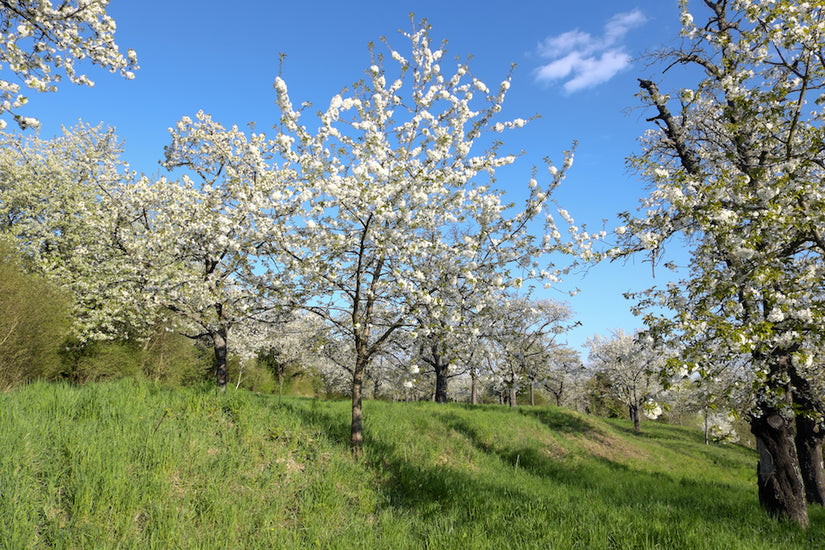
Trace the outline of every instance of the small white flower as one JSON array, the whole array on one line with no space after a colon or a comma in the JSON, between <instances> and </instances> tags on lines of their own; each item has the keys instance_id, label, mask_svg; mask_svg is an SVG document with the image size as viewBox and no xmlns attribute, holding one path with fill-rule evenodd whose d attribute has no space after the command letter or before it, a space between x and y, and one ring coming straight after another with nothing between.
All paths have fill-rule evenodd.
<instances>
[{"instance_id":1,"label":"small white flower","mask_svg":"<svg viewBox=\"0 0 825 550\"><path fill-rule=\"evenodd\" d=\"M783 321L785 317L784 313L778 308L774 307L768 315L767 320L772 323L777 323Z\"/></svg>"},{"instance_id":2,"label":"small white flower","mask_svg":"<svg viewBox=\"0 0 825 550\"><path fill-rule=\"evenodd\" d=\"M755 253L755 251L751 249L744 247L739 247L733 250L733 255L737 258L741 260L747 260L753 257Z\"/></svg>"},{"instance_id":3,"label":"small white flower","mask_svg":"<svg viewBox=\"0 0 825 550\"><path fill-rule=\"evenodd\" d=\"M810 308L804 308L806 309L797 310L794 314L795 317L801 321L807 323L812 323L813 317Z\"/></svg>"}]
</instances>

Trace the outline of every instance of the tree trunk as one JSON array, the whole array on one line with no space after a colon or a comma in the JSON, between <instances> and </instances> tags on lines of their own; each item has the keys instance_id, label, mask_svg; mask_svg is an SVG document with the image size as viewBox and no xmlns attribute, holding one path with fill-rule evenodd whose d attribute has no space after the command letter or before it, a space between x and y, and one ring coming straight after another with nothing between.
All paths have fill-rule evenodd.
<instances>
[{"instance_id":1,"label":"tree trunk","mask_svg":"<svg viewBox=\"0 0 825 550\"><path fill-rule=\"evenodd\" d=\"M478 401L477 390L477 374L475 370L476 369L472 369L471 374L471 405L477 405Z\"/></svg>"},{"instance_id":2,"label":"tree trunk","mask_svg":"<svg viewBox=\"0 0 825 550\"><path fill-rule=\"evenodd\" d=\"M511 383L509 387L509 403L510 407L517 407L517 391L515 383Z\"/></svg>"},{"instance_id":3,"label":"tree trunk","mask_svg":"<svg viewBox=\"0 0 825 550\"><path fill-rule=\"evenodd\" d=\"M211 334L215 357L215 374L217 386L222 392L226 392L228 374L227 367L227 328L221 327Z\"/></svg>"},{"instance_id":4,"label":"tree trunk","mask_svg":"<svg viewBox=\"0 0 825 550\"><path fill-rule=\"evenodd\" d=\"M534 384L532 380L530 382L529 389L530 406L535 406L534 389Z\"/></svg>"},{"instance_id":5,"label":"tree trunk","mask_svg":"<svg viewBox=\"0 0 825 550\"><path fill-rule=\"evenodd\" d=\"M352 404L351 435L350 442L351 451L356 457L360 457L363 453L362 412L362 390L366 365L366 360L357 356L353 379L351 396Z\"/></svg>"},{"instance_id":6,"label":"tree trunk","mask_svg":"<svg viewBox=\"0 0 825 550\"><path fill-rule=\"evenodd\" d=\"M640 426L639 409L637 403L633 403L629 405L629 415L630 419L633 423L634 431L639 432L640 430Z\"/></svg>"},{"instance_id":7,"label":"tree trunk","mask_svg":"<svg viewBox=\"0 0 825 550\"><path fill-rule=\"evenodd\" d=\"M804 530L809 524L806 505L805 490L793 433L793 418L786 417L783 412L794 408L792 386L789 380L794 373L791 357L794 350L783 349L771 351L767 356L754 355L757 361L767 361L769 371L764 390L758 394L754 411L750 416L751 431L756 438L759 457L757 472L759 501L761 506L772 516L786 519L798 523Z\"/></svg>"},{"instance_id":8,"label":"tree trunk","mask_svg":"<svg viewBox=\"0 0 825 550\"><path fill-rule=\"evenodd\" d=\"M807 503L825 505L825 470L823 466L823 457L822 450L825 433L821 424L804 414L797 414L796 419L796 427L795 442Z\"/></svg>"},{"instance_id":9,"label":"tree trunk","mask_svg":"<svg viewBox=\"0 0 825 550\"><path fill-rule=\"evenodd\" d=\"M758 493L761 506L773 517L783 517L798 524L803 528L807 528L809 521L806 508L804 485L797 455L790 421L776 408L763 404L760 417L751 417L751 430L756 438L759 457L758 466Z\"/></svg>"},{"instance_id":10,"label":"tree trunk","mask_svg":"<svg viewBox=\"0 0 825 550\"><path fill-rule=\"evenodd\" d=\"M709 414L707 409L703 409L704 427L704 441L705 445L709 445Z\"/></svg>"},{"instance_id":11,"label":"tree trunk","mask_svg":"<svg viewBox=\"0 0 825 550\"><path fill-rule=\"evenodd\" d=\"M435 400L438 403L447 403L448 399L447 395L448 381L447 382L448 365L443 364L439 358L436 358L434 371L436 375Z\"/></svg>"},{"instance_id":12,"label":"tree trunk","mask_svg":"<svg viewBox=\"0 0 825 550\"><path fill-rule=\"evenodd\" d=\"M825 437L825 424L821 421L814 420L825 415L825 406L821 398L808 381L799 374L795 367L791 365L791 380L793 387L793 395L794 409L796 413L796 426L795 441L798 459L805 489L807 503L825 505L825 471L823 464L822 448Z\"/></svg>"}]
</instances>

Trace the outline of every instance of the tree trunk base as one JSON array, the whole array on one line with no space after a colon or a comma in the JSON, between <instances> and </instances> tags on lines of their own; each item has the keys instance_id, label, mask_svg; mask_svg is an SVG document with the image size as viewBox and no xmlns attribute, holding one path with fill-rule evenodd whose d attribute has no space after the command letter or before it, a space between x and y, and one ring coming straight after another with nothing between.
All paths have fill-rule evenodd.
<instances>
[{"instance_id":1,"label":"tree trunk base","mask_svg":"<svg viewBox=\"0 0 825 550\"><path fill-rule=\"evenodd\" d=\"M758 491L760 504L772 517L783 518L798 524L804 529L808 527L809 521L806 506L804 486L790 422L775 409L767 409L760 417L751 417L751 430L756 438L759 457L758 466Z\"/></svg>"},{"instance_id":2,"label":"tree trunk base","mask_svg":"<svg viewBox=\"0 0 825 550\"><path fill-rule=\"evenodd\" d=\"M825 468L823 468L823 457L822 450L825 433L818 423L804 415L797 415L796 420L796 432L795 439L800 468L805 488L806 502L813 504L825 505Z\"/></svg>"}]
</instances>

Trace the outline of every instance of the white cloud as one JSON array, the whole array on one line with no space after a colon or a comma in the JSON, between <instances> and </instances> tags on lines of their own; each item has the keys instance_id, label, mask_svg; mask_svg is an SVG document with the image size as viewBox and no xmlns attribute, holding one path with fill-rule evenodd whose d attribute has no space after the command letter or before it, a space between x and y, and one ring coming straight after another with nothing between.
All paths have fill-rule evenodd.
<instances>
[{"instance_id":1,"label":"white cloud","mask_svg":"<svg viewBox=\"0 0 825 550\"><path fill-rule=\"evenodd\" d=\"M607 81L630 64L631 58L622 42L629 31L643 24L646 20L644 14L638 9L631 12L616 14L606 23L601 37L595 37L590 34L576 29L554 36L549 36L537 46L538 54L549 61L535 70L535 79L540 82L550 82L558 80L565 80L563 87L569 93L594 86Z\"/></svg>"}]
</instances>

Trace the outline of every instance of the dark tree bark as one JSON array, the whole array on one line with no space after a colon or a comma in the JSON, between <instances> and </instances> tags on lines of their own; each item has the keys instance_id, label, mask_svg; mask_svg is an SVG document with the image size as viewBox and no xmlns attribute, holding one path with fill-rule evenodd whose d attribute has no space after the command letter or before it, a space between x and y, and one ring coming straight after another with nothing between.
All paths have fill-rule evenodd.
<instances>
[{"instance_id":1,"label":"dark tree bark","mask_svg":"<svg viewBox=\"0 0 825 550\"><path fill-rule=\"evenodd\" d=\"M223 326L210 334L213 344L215 359L215 375L217 386L222 392L226 392L228 374L227 363L227 328Z\"/></svg>"},{"instance_id":2,"label":"dark tree bark","mask_svg":"<svg viewBox=\"0 0 825 550\"><path fill-rule=\"evenodd\" d=\"M447 375L448 365L442 364L440 362L436 362L435 369L436 378L435 397L435 401L438 403L447 403L448 399L447 392L448 386Z\"/></svg>"},{"instance_id":3,"label":"dark tree bark","mask_svg":"<svg viewBox=\"0 0 825 550\"><path fill-rule=\"evenodd\" d=\"M447 403L448 373L448 364L445 360L443 355L440 351L438 342L433 341L431 346L431 364L435 372L436 380L434 400L438 403Z\"/></svg>"},{"instance_id":4,"label":"dark tree bark","mask_svg":"<svg viewBox=\"0 0 825 550\"><path fill-rule=\"evenodd\" d=\"M825 505L825 468L823 468L823 456L822 451L825 434L822 424L804 414L798 414L796 418L796 426L795 443L805 490L806 502L814 504Z\"/></svg>"},{"instance_id":5,"label":"dark tree bark","mask_svg":"<svg viewBox=\"0 0 825 550\"><path fill-rule=\"evenodd\" d=\"M778 409L764 405L761 416L751 418L751 430L756 438L759 457L757 470L758 476L758 493L761 506L772 516L785 518L798 524L805 529L809 524L806 506L804 486L793 437L791 421L783 416Z\"/></svg>"},{"instance_id":6,"label":"dark tree bark","mask_svg":"<svg viewBox=\"0 0 825 550\"><path fill-rule=\"evenodd\" d=\"M352 408L350 447L352 452L356 457L360 457L363 453L362 410L362 391L366 366L366 361L362 357L358 356L356 360L355 368L353 372L353 378L351 394Z\"/></svg>"},{"instance_id":7,"label":"dark tree bark","mask_svg":"<svg viewBox=\"0 0 825 550\"><path fill-rule=\"evenodd\" d=\"M808 503L825 505L825 469L823 465L822 449L825 438L825 425L821 419L825 416L825 404L808 381L799 374L796 368L791 365L791 381L793 385L793 397L796 414L796 422L795 443L805 490L806 499Z\"/></svg>"},{"instance_id":8,"label":"dark tree bark","mask_svg":"<svg viewBox=\"0 0 825 550\"><path fill-rule=\"evenodd\" d=\"M424 347L422 344L419 355L421 360L428 364L432 369L436 379L435 384L435 391L433 395L433 401L440 403L447 403L448 399L447 395L448 389L448 370L449 364L445 359L444 355L437 340L432 340L429 345L429 355L424 353Z\"/></svg>"},{"instance_id":9,"label":"dark tree bark","mask_svg":"<svg viewBox=\"0 0 825 550\"><path fill-rule=\"evenodd\" d=\"M560 408L564 389L564 381L563 379L559 381L558 389L546 383L544 385L545 389L551 393L554 397L556 406Z\"/></svg>"},{"instance_id":10,"label":"dark tree bark","mask_svg":"<svg viewBox=\"0 0 825 550\"><path fill-rule=\"evenodd\" d=\"M793 392L789 380L793 370L791 357L793 350L772 351L767 358L769 370L765 390L758 395L754 412L750 416L751 431L756 438L759 457L757 470L758 476L758 491L760 504L771 516L784 518L797 523L804 529L809 525L804 484L795 443L793 417L788 418L783 411L793 410Z\"/></svg>"},{"instance_id":11,"label":"dark tree bark","mask_svg":"<svg viewBox=\"0 0 825 550\"><path fill-rule=\"evenodd\" d=\"M640 430L640 426L639 409L638 404L634 403L629 404L628 408L629 410L629 415L630 419L633 423L634 431L639 432Z\"/></svg>"}]
</instances>

